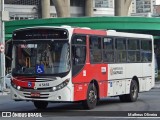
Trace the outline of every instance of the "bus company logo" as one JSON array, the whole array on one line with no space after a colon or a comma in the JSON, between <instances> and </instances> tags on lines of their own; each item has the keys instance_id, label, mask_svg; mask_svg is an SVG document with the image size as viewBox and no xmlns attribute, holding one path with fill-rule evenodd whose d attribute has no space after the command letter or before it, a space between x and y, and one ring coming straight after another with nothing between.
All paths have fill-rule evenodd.
<instances>
[{"instance_id":1,"label":"bus company logo","mask_svg":"<svg viewBox=\"0 0 160 120\"><path fill-rule=\"evenodd\" d=\"M112 68L111 66L110 71L110 75L112 75L123 74L123 67L116 67Z\"/></svg>"}]
</instances>

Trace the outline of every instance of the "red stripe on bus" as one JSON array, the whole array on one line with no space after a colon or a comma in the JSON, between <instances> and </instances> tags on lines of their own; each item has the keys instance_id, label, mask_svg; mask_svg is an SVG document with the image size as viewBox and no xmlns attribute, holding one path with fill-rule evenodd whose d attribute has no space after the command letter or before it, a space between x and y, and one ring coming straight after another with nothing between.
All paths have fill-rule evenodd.
<instances>
[{"instance_id":1,"label":"red stripe on bus","mask_svg":"<svg viewBox=\"0 0 160 120\"><path fill-rule=\"evenodd\" d=\"M98 83L99 92L99 96L100 98L107 97L108 89L108 64L86 64L83 69L83 70L79 71L81 72L77 74L77 75L73 77L72 81L74 85L74 101L85 100L87 96L87 92L89 83L93 80L96 80ZM106 68L106 72L102 72L103 70L101 69ZM85 75L86 72L86 77Z\"/></svg>"},{"instance_id":2,"label":"red stripe on bus","mask_svg":"<svg viewBox=\"0 0 160 120\"><path fill-rule=\"evenodd\" d=\"M25 79L27 78L17 78L12 80L13 84L15 84L17 86L28 88L34 88L35 86L35 84L36 78L27 79L29 78ZM31 84L31 86L29 86L29 81Z\"/></svg>"},{"instance_id":3,"label":"red stripe on bus","mask_svg":"<svg viewBox=\"0 0 160 120\"><path fill-rule=\"evenodd\" d=\"M107 32L102 30L98 30L84 29L74 29L73 33L82 34L96 35L107 35Z\"/></svg>"}]
</instances>

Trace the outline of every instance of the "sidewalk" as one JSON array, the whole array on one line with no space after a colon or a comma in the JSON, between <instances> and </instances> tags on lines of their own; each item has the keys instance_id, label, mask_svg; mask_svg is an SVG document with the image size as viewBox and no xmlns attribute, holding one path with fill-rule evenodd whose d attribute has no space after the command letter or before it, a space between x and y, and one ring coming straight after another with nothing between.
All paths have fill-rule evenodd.
<instances>
[{"instance_id":1,"label":"sidewalk","mask_svg":"<svg viewBox=\"0 0 160 120\"><path fill-rule=\"evenodd\" d=\"M3 94L0 90L0 97L2 95L6 95L10 94L10 89L8 88L5 90L4 90Z\"/></svg>"}]
</instances>

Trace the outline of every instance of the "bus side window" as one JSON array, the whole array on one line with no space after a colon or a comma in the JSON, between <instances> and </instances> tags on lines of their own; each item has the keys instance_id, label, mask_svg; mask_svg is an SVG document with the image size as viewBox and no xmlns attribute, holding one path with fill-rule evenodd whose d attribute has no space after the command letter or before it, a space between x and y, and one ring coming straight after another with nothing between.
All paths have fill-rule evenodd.
<instances>
[{"instance_id":1,"label":"bus side window","mask_svg":"<svg viewBox=\"0 0 160 120\"><path fill-rule=\"evenodd\" d=\"M72 46L72 56L73 64L75 65L80 64L84 64L85 62L86 55L85 52L86 51L84 46Z\"/></svg>"},{"instance_id":2,"label":"bus side window","mask_svg":"<svg viewBox=\"0 0 160 120\"><path fill-rule=\"evenodd\" d=\"M126 62L127 58L126 47L126 39L124 38L116 38L115 40L115 44L116 48L115 46L116 52L115 50L116 56L116 62L120 63L125 62Z\"/></svg>"},{"instance_id":3,"label":"bus side window","mask_svg":"<svg viewBox=\"0 0 160 120\"><path fill-rule=\"evenodd\" d=\"M71 47L72 51L71 50L72 54L72 58L71 56L72 60L72 76L74 76L81 71L81 70L85 64L86 58L86 36L84 35L76 35L78 34L74 35L73 36L71 43L72 41L72 49Z\"/></svg>"},{"instance_id":4,"label":"bus side window","mask_svg":"<svg viewBox=\"0 0 160 120\"><path fill-rule=\"evenodd\" d=\"M106 62L114 62L115 57L114 56L114 39L110 37L111 38L103 38L103 61Z\"/></svg>"},{"instance_id":5,"label":"bus side window","mask_svg":"<svg viewBox=\"0 0 160 120\"><path fill-rule=\"evenodd\" d=\"M152 60L152 45L151 40L142 40L141 43L141 61L144 62L151 62Z\"/></svg>"},{"instance_id":6,"label":"bus side window","mask_svg":"<svg viewBox=\"0 0 160 120\"><path fill-rule=\"evenodd\" d=\"M102 50L101 41L101 37L94 36L90 36L90 40L89 38L90 44L90 62L93 63L98 63L102 62Z\"/></svg>"},{"instance_id":7,"label":"bus side window","mask_svg":"<svg viewBox=\"0 0 160 120\"><path fill-rule=\"evenodd\" d=\"M85 64L86 56L86 37L85 36L75 35L72 40L72 61L73 65L81 65Z\"/></svg>"}]
</instances>

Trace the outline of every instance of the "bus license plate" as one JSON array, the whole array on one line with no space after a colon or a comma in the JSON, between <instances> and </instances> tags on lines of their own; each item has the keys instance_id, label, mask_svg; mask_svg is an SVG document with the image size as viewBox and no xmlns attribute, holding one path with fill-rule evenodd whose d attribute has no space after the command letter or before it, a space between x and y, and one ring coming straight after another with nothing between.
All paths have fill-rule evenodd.
<instances>
[{"instance_id":1,"label":"bus license plate","mask_svg":"<svg viewBox=\"0 0 160 120\"><path fill-rule=\"evenodd\" d=\"M31 93L31 97L40 97L40 93Z\"/></svg>"}]
</instances>

